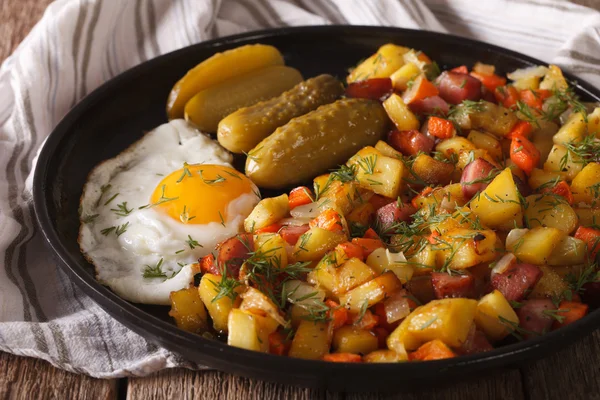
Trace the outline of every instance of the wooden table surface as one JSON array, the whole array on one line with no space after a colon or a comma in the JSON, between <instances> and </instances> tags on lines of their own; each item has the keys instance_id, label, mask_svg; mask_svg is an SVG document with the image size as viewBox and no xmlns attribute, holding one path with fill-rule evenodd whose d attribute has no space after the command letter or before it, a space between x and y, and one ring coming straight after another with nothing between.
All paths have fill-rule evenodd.
<instances>
[{"instance_id":1,"label":"wooden table surface","mask_svg":"<svg viewBox=\"0 0 600 400\"><path fill-rule=\"evenodd\" d=\"M45 361L0 353L0 399L36 399L40 398L67 399L75 398L90 399L140 399L161 398L245 399L340 399L367 400L395 398L402 399L458 399L462 400L488 398L524 400L535 399L600 399L600 330L594 334L540 361L531 363L518 369L497 372L474 382L461 383L445 388L395 394L363 394L333 393L317 390L311 390L247 379L214 371L197 372L180 369L164 371L148 377L110 380L101 380L66 372L53 367ZM0 0L0 63L9 55L39 19L50 0ZM592 5L596 0L579 0Z\"/></svg>"}]
</instances>

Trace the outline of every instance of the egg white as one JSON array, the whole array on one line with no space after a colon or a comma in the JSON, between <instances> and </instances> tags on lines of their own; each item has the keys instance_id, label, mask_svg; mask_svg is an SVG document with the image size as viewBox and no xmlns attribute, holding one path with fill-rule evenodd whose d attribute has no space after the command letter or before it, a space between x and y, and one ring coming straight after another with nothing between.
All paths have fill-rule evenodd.
<instances>
[{"instance_id":1,"label":"egg white","mask_svg":"<svg viewBox=\"0 0 600 400\"><path fill-rule=\"evenodd\" d=\"M151 207L139 208L147 205L152 194L163 178L172 172L182 168L184 162L191 164L213 164L229 166L232 159L231 155L213 141L183 120L173 120L154 129L119 155L100 164L91 172L83 189L80 206L81 221L79 242L82 253L95 267L98 280L126 300L138 303L168 305L170 292L186 287L192 282L197 269L197 260L211 252L218 243L238 233L241 229L244 220L259 200L256 187L253 193L241 195L227 206L227 221L204 224L184 224ZM160 269L167 277L145 278L144 272L160 263ZM127 213L118 211L123 202L127 202ZM116 227L109 232L103 231L112 227Z\"/></svg>"}]
</instances>

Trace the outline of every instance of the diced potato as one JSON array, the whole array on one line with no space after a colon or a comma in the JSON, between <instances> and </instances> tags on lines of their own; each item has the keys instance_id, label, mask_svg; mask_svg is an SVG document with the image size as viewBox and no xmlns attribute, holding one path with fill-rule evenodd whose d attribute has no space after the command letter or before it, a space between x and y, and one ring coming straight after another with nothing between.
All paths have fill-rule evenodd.
<instances>
[{"instance_id":1,"label":"diced potato","mask_svg":"<svg viewBox=\"0 0 600 400\"><path fill-rule=\"evenodd\" d=\"M583 169L583 160L578 156L569 151L566 147L558 144L555 144L549 154L543 168L547 171L564 173L565 179L571 180Z\"/></svg>"},{"instance_id":2,"label":"diced potato","mask_svg":"<svg viewBox=\"0 0 600 400\"><path fill-rule=\"evenodd\" d=\"M410 62L405 64L392 74L390 77L392 81L393 87L396 92L401 92L405 91L408 87L408 82L417 78L417 77L423 73L417 64Z\"/></svg>"},{"instance_id":3,"label":"diced potato","mask_svg":"<svg viewBox=\"0 0 600 400\"><path fill-rule=\"evenodd\" d=\"M201 299L197 287L190 287L175 291L170 293L171 309L168 314L174 318L177 326L182 329L191 332L200 333L208 328L208 318L206 309Z\"/></svg>"},{"instance_id":4,"label":"diced potato","mask_svg":"<svg viewBox=\"0 0 600 400\"><path fill-rule=\"evenodd\" d=\"M221 281L222 277L217 275L209 274L204 274L199 284L198 292L212 319L214 329L221 332L227 332L228 316L234 305L233 300L229 297L226 296L216 299L219 292L218 286ZM238 292L242 290L240 286Z\"/></svg>"},{"instance_id":5,"label":"diced potato","mask_svg":"<svg viewBox=\"0 0 600 400\"><path fill-rule=\"evenodd\" d=\"M568 285L559 274L554 271L552 267L548 267L543 265L539 266L543 273L540 279L529 294L528 298L543 298L560 296L564 291L568 289Z\"/></svg>"},{"instance_id":6,"label":"diced potato","mask_svg":"<svg viewBox=\"0 0 600 400\"><path fill-rule=\"evenodd\" d=\"M255 316L249 312L238 309L232 309L228 318L228 345L250 350L257 351L261 351L261 345L258 338L258 327Z\"/></svg>"},{"instance_id":7,"label":"diced potato","mask_svg":"<svg viewBox=\"0 0 600 400\"><path fill-rule=\"evenodd\" d=\"M358 328L350 325L346 325L334 331L332 347L335 352L342 353L367 354L378 349L378 341L376 336L370 331Z\"/></svg>"},{"instance_id":8,"label":"diced potato","mask_svg":"<svg viewBox=\"0 0 600 400\"><path fill-rule=\"evenodd\" d=\"M375 277L375 271L357 258L352 258L345 262L338 268L334 269L333 280L333 293L339 296L346 293L350 290L364 283L369 281Z\"/></svg>"},{"instance_id":9,"label":"diced potato","mask_svg":"<svg viewBox=\"0 0 600 400\"><path fill-rule=\"evenodd\" d=\"M426 244L421 251L418 252L411 257L407 258L413 268L413 276L419 276L425 274L429 274L431 270L437 267L438 254L439 250L435 250L433 245L429 244Z\"/></svg>"},{"instance_id":10,"label":"diced potato","mask_svg":"<svg viewBox=\"0 0 600 400\"><path fill-rule=\"evenodd\" d=\"M269 348L268 336L276 330L279 324L269 317L260 316L244 310L238 309L232 309L229 314L228 323L228 345L254 351L264 352L268 352Z\"/></svg>"},{"instance_id":11,"label":"diced potato","mask_svg":"<svg viewBox=\"0 0 600 400\"><path fill-rule=\"evenodd\" d=\"M312 271L308 272L307 281L310 283L326 291L329 296L333 295L334 281L334 276L336 272L336 268L341 264L337 265L335 254L334 252L328 252Z\"/></svg>"},{"instance_id":12,"label":"diced potato","mask_svg":"<svg viewBox=\"0 0 600 400\"><path fill-rule=\"evenodd\" d=\"M506 249L514 254L517 258L526 263L538 265L546 265L554 249L566 235L564 232L556 228L542 227L538 227L527 230L521 238L512 243L507 238Z\"/></svg>"},{"instance_id":13,"label":"diced potato","mask_svg":"<svg viewBox=\"0 0 600 400\"><path fill-rule=\"evenodd\" d=\"M447 185L451 180L455 168L454 164L449 163L437 160L426 154L420 154L413 160L412 169L416 175L417 175L424 181L433 186Z\"/></svg>"},{"instance_id":14,"label":"diced potato","mask_svg":"<svg viewBox=\"0 0 600 400\"><path fill-rule=\"evenodd\" d=\"M536 189L541 186L549 182L557 182L565 178L564 174L560 172L556 172L548 171L542 169L534 168L531 173L529 177L528 182L532 189Z\"/></svg>"},{"instance_id":15,"label":"diced potato","mask_svg":"<svg viewBox=\"0 0 600 400\"><path fill-rule=\"evenodd\" d=\"M559 130L553 137L553 142L556 144L565 145L569 143L575 143L579 142L586 136L587 132L587 124L584 115L581 113L574 113L569 116L567 121L563 124Z\"/></svg>"},{"instance_id":16,"label":"diced potato","mask_svg":"<svg viewBox=\"0 0 600 400\"><path fill-rule=\"evenodd\" d=\"M329 352L333 334L332 324L329 322L318 322L307 320L302 320L299 324L292 342L288 355L291 357L316 360L321 358Z\"/></svg>"},{"instance_id":17,"label":"diced potato","mask_svg":"<svg viewBox=\"0 0 600 400\"><path fill-rule=\"evenodd\" d=\"M288 215L289 209L288 197L285 193L279 196L270 198L265 198L258 203L248 217L244 220L244 227L247 232L252 232L257 229L260 229L273 224Z\"/></svg>"},{"instance_id":18,"label":"diced potato","mask_svg":"<svg viewBox=\"0 0 600 400\"><path fill-rule=\"evenodd\" d=\"M489 155L487 151L483 149L476 149L474 150L461 150L458 154L458 159L456 165L456 169L460 170L462 171L469 163L478 158L481 158L487 161L491 164L496 166L498 165L495 159Z\"/></svg>"},{"instance_id":19,"label":"diced potato","mask_svg":"<svg viewBox=\"0 0 600 400\"><path fill-rule=\"evenodd\" d=\"M600 209L596 208L573 208L578 217L580 226L588 226L600 224Z\"/></svg>"},{"instance_id":20,"label":"diced potato","mask_svg":"<svg viewBox=\"0 0 600 400\"><path fill-rule=\"evenodd\" d=\"M406 352L400 353L393 350L377 350L363 356L363 362L370 363L387 363L409 361Z\"/></svg>"},{"instance_id":21,"label":"diced potato","mask_svg":"<svg viewBox=\"0 0 600 400\"><path fill-rule=\"evenodd\" d=\"M340 304L344 306L352 312L357 313L367 304L368 308L390 296L402 287L402 284L393 272L388 271L374 279L355 288L340 297Z\"/></svg>"},{"instance_id":22,"label":"diced potato","mask_svg":"<svg viewBox=\"0 0 600 400\"><path fill-rule=\"evenodd\" d=\"M521 90L533 89L534 90L539 88L540 81L540 77L532 76L529 77L520 79L519 79L513 82L513 85L516 89Z\"/></svg>"},{"instance_id":23,"label":"diced potato","mask_svg":"<svg viewBox=\"0 0 600 400\"><path fill-rule=\"evenodd\" d=\"M277 233L262 233L254 236L255 251L260 254L273 265L282 268L288 265L288 257L286 249L287 242Z\"/></svg>"},{"instance_id":24,"label":"diced potato","mask_svg":"<svg viewBox=\"0 0 600 400\"><path fill-rule=\"evenodd\" d=\"M477 149L477 148L472 142L465 138L460 136L457 136L441 141L435 147L435 151L442 153L447 159L451 159L453 156L457 158L461 151L469 151Z\"/></svg>"},{"instance_id":25,"label":"diced potato","mask_svg":"<svg viewBox=\"0 0 600 400\"><path fill-rule=\"evenodd\" d=\"M522 208L517 188L512 175L511 171L507 168L495 177L485 190L482 191L477 197L473 198L470 204L471 209L480 219L483 224L493 229L508 230L515 226L519 227L522 226Z\"/></svg>"},{"instance_id":26,"label":"diced potato","mask_svg":"<svg viewBox=\"0 0 600 400\"><path fill-rule=\"evenodd\" d=\"M557 124L553 122L547 121L540 118L536 120L540 128L535 127L529 139L535 146L540 152L540 160L546 160L554 144L553 140L553 136L557 133L559 128Z\"/></svg>"},{"instance_id":27,"label":"diced potato","mask_svg":"<svg viewBox=\"0 0 600 400\"><path fill-rule=\"evenodd\" d=\"M486 101L482 101L480 107L472 112L462 114L467 118L458 118L458 124L463 129L479 129L490 133L500 138L505 137L512 129L518 121L516 114L509 109ZM459 106L459 110L465 107L464 103L462 106ZM465 119L470 121L465 124Z\"/></svg>"},{"instance_id":28,"label":"diced potato","mask_svg":"<svg viewBox=\"0 0 600 400\"><path fill-rule=\"evenodd\" d=\"M356 179L358 180L359 186L389 198L397 198L401 187L404 165L400 160L393 158L387 157L371 146L368 146L363 148L346 162L348 166L355 166L356 172Z\"/></svg>"},{"instance_id":29,"label":"diced potato","mask_svg":"<svg viewBox=\"0 0 600 400\"><path fill-rule=\"evenodd\" d=\"M481 230L477 231L463 228L459 228L450 231L440 237L439 243L432 246L433 248L438 250L437 255L437 265L445 265L448 269L459 270L469 268L478 264L490 261L496 259L496 235L494 231L490 230Z\"/></svg>"},{"instance_id":30,"label":"diced potato","mask_svg":"<svg viewBox=\"0 0 600 400\"><path fill-rule=\"evenodd\" d=\"M453 183L445 187L446 196L445 197L447 201L452 204L453 202L456 206L456 208L460 208L464 206L468 201L468 200L465 196L460 183Z\"/></svg>"},{"instance_id":31,"label":"diced potato","mask_svg":"<svg viewBox=\"0 0 600 400\"><path fill-rule=\"evenodd\" d=\"M548 259L548 265L557 266L564 266L584 263L586 258L587 252L586 244L582 240L569 236L565 236L557 245Z\"/></svg>"},{"instance_id":32,"label":"diced potato","mask_svg":"<svg viewBox=\"0 0 600 400\"><path fill-rule=\"evenodd\" d=\"M573 179L571 185L571 190L573 195L574 203L584 203L595 206L600 199L600 163L592 162L584 167Z\"/></svg>"},{"instance_id":33,"label":"diced potato","mask_svg":"<svg viewBox=\"0 0 600 400\"><path fill-rule=\"evenodd\" d=\"M543 80L540 84L540 89L553 90L564 90L568 88L568 85L563 75L561 70L558 66L554 65L549 65L548 70Z\"/></svg>"},{"instance_id":34,"label":"diced potato","mask_svg":"<svg viewBox=\"0 0 600 400\"><path fill-rule=\"evenodd\" d=\"M419 120L403 101L402 97L394 93L382 103L388 115L398 130L402 131L414 129L418 130L420 126Z\"/></svg>"},{"instance_id":35,"label":"diced potato","mask_svg":"<svg viewBox=\"0 0 600 400\"><path fill-rule=\"evenodd\" d=\"M477 309L475 315L475 323L480 330L484 332L491 341L499 341L511 333L510 323L518 324L519 320L518 316L504 296L500 291L495 290L480 299L477 305Z\"/></svg>"},{"instance_id":36,"label":"diced potato","mask_svg":"<svg viewBox=\"0 0 600 400\"><path fill-rule=\"evenodd\" d=\"M471 141L477 148L483 149L487 151L496 161L501 161L503 158L502 148L500 142L493 135L485 133L480 132L476 130L471 130L467 136L467 140Z\"/></svg>"},{"instance_id":37,"label":"diced potato","mask_svg":"<svg viewBox=\"0 0 600 400\"><path fill-rule=\"evenodd\" d=\"M370 203L363 203L354 208L346 217L346 221L349 223L355 223L359 224L363 226L369 226L373 218L375 211L374 206Z\"/></svg>"},{"instance_id":38,"label":"diced potato","mask_svg":"<svg viewBox=\"0 0 600 400\"><path fill-rule=\"evenodd\" d=\"M576 214L569 204L562 197L554 195L531 195L526 198L526 204L524 214L525 220L529 222L529 227L532 228L540 226L545 227L552 227L563 231L568 234L574 231L578 223L578 218Z\"/></svg>"},{"instance_id":39,"label":"diced potato","mask_svg":"<svg viewBox=\"0 0 600 400\"><path fill-rule=\"evenodd\" d=\"M598 107L594 109L592 113L587 116L588 124L587 123L588 134L590 135L594 135L598 138L600 138L600 107Z\"/></svg>"},{"instance_id":40,"label":"diced potato","mask_svg":"<svg viewBox=\"0 0 600 400\"><path fill-rule=\"evenodd\" d=\"M356 182L343 182L336 180L327 183L330 174L324 174L314 179L314 184L323 190L326 186L327 188L320 196L320 202L328 208L332 208L340 212L345 215L351 211L357 198L358 194Z\"/></svg>"},{"instance_id":41,"label":"diced potato","mask_svg":"<svg viewBox=\"0 0 600 400\"><path fill-rule=\"evenodd\" d=\"M403 155L387 143L381 140L376 143L375 148L377 150L382 154L385 156L393 158L402 159L403 159Z\"/></svg>"},{"instance_id":42,"label":"diced potato","mask_svg":"<svg viewBox=\"0 0 600 400\"><path fill-rule=\"evenodd\" d=\"M305 307L301 305L297 304L292 304L289 314L290 316L291 324L294 329L297 329L301 321L306 320L309 315L310 315L310 311Z\"/></svg>"},{"instance_id":43,"label":"diced potato","mask_svg":"<svg viewBox=\"0 0 600 400\"><path fill-rule=\"evenodd\" d=\"M380 248L373 251L367 258L366 262L368 266L372 268L379 275L388 270L394 272L398 278L403 283L405 283L411 279L414 271L413 265L409 264L401 253L391 253L388 249Z\"/></svg>"},{"instance_id":44,"label":"diced potato","mask_svg":"<svg viewBox=\"0 0 600 400\"><path fill-rule=\"evenodd\" d=\"M365 60L354 69L349 75L347 79L348 83L369 79L376 78L390 77L393 73L404 65L404 60L403 55L411 49L393 44L386 44L381 46L376 53Z\"/></svg>"},{"instance_id":45,"label":"diced potato","mask_svg":"<svg viewBox=\"0 0 600 400\"><path fill-rule=\"evenodd\" d=\"M322 259L327 252L335 248L336 245L348 241L347 237L345 233L338 231L331 231L317 227L313 227L301 236L295 246L292 254L296 261L316 261Z\"/></svg>"},{"instance_id":46,"label":"diced potato","mask_svg":"<svg viewBox=\"0 0 600 400\"><path fill-rule=\"evenodd\" d=\"M477 306L477 300L458 298L449 298L445 299L435 300L417 308L403 320L399 326L387 337L387 344L389 349L404 348L409 351L417 349L422 344L432 340L439 339L449 346L458 348L465 342L474 319Z\"/></svg>"}]
</instances>

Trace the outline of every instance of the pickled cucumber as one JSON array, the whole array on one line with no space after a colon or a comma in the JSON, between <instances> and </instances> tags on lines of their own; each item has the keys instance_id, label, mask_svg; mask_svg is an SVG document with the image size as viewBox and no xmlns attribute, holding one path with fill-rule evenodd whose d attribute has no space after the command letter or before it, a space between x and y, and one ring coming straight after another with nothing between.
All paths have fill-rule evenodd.
<instances>
[{"instance_id":1,"label":"pickled cucumber","mask_svg":"<svg viewBox=\"0 0 600 400\"><path fill-rule=\"evenodd\" d=\"M170 92L167 103L167 112L169 119L183 118L185 104L197 93L211 86L218 84L231 78L245 74L253 70L275 65L283 65L284 61L280 52L273 46L258 44L253 45L245 45L222 53L218 53L205 60L187 72L185 76L176 83Z\"/></svg>"},{"instance_id":2,"label":"pickled cucumber","mask_svg":"<svg viewBox=\"0 0 600 400\"><path fill-rule=\"evenodd\" d=\"M216 132L220 121L226 116L242 107L250 106L258 102L273 98L288 90L303 80L302 75L294 68L283 66L272 66L253 71L244 75L233 78L199 92L188 101L185 107L185 118L201 130L207 132Z\"/></svg>"},{"instance_id":3,"label":"pickled cucumber","mask_svg":"<svg viewBox=\"0 0 600 400\"><path fill-rule=\"evenodd\" d=\"M256 104L252 106L239 109L226 117L219 123L217 134L219 143L224 147L234 153L248 152L277 128L284 125L292 119L314 110L319 106L333 102L343 94L344 90L340 81L330 75L324 74L300 83L290 90L277 97Z\"/></svg>"},{"instance_id":4,"label":"pickled cucumber","mask_svg":"<svg viewBox=\"0 0 600 400\"><path fill-rule=\"evenodd\" d=\"M333 103L324 105L309 113L293 119L266 138L250 151L246 163L246 175L260 187L278 189L308 181L317 175L344 163L361 148L368 145L373 145L384 136L389 126L389 121L382 105L376 101L364 99L342 99Z\"/></svg>"}]
</instances>

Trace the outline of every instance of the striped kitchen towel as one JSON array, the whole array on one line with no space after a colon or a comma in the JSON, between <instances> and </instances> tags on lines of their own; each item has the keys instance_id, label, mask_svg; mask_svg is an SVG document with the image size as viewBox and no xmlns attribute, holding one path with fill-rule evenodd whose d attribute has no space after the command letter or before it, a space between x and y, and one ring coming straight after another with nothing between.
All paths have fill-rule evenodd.
<instances>
[{"instance_id":1,"label":"striped kitchen towel","mask_svg":"<svg viewBox=\"0 0 600 400\"><path fill-rule=\"evenodd\" d=\"M478 1L456 0L195 0L58 0L50 5L42 19L10 58L5 61L0 71L0 350L20 355L42 358L61 368L98 377L115 377L147 374L160 369L178 366L197 367L129 330L114 320L84 294L55 266L34 222L31 203L31 175L36 153L45 138L72 106L93 89L117 74L157 55L212 38L258 29L292 25L343 24L384 25L447 32L470 37L519 51L559 65L600 87L600 12L558 0L494 0Z\"/></svg>"}]
</instances>

